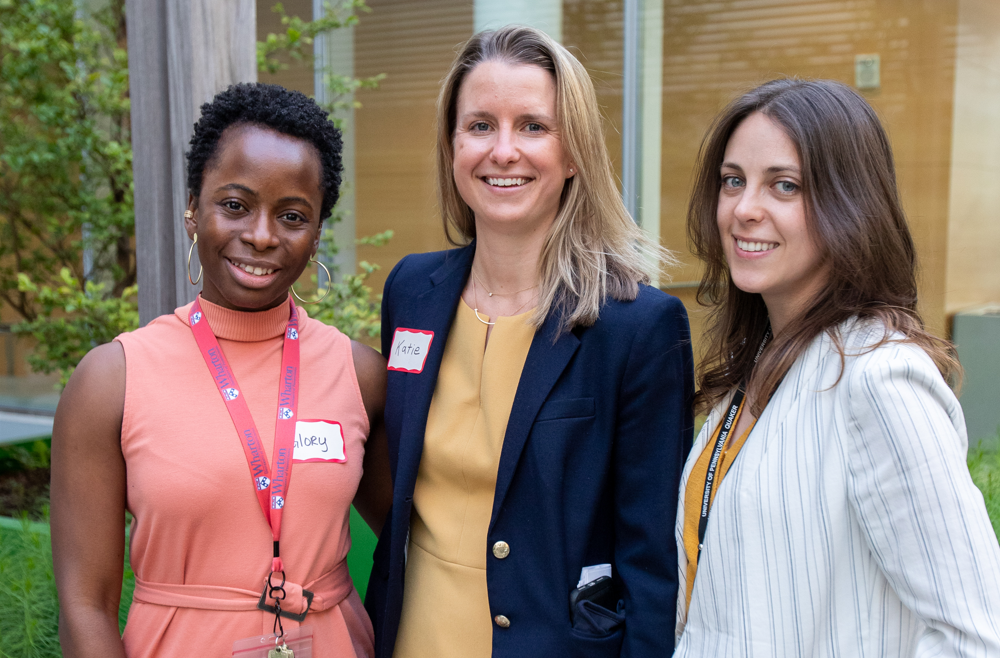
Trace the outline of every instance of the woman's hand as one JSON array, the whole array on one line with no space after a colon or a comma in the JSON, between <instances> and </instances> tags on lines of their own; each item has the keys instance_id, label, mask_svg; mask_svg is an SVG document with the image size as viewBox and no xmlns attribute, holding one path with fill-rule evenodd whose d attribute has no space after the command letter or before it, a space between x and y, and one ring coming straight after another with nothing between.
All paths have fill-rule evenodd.
<instances>
[{"instance_id":1,"label":"woman's hand","mask_svg":"<svg viewBox=\"0 0 1000 658\"><path fill-rule=\"evenodd\" d=\"M125 357L121 344L113 342L91 350L77 367L60 399L53 428L51 482L51 532L55 575L60 604L59 636L65 657L98 656L103 658L125 655L118 628L118 613L123 575L126 469L121 447L121 431L125 394Z\"/></svg>"},{"instance_id":2,"label":"woman's hand","mask_svg":"<svg viewBox=\"0 0 1000 658\"><path fill-rule=\"evenodd\" d=\"M392 483L390 471L387 439L383 419L386 395L387 375L385 358L373 349L356 341L352 341L353 358L364 405L369 418L370 432L366 443L362 477L353 504L375 534L379 536L392 502Z\"/></svg>"}]
</instances>

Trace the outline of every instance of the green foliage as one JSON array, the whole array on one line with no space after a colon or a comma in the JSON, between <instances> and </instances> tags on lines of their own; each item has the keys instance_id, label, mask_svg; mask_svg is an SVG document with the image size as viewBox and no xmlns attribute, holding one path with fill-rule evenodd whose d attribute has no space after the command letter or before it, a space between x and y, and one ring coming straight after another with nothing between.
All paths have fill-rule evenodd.
<instances>
[{"instance_id":1,"label":"green foliage","mask_svg":"<svg viewBox=\"0 0 1000 658\"><path fill-rule=\"evenodd\" d=\"M58 602L52 565L50 538L48 533L33 531L25 518L20 529L0 527L0 656L37 657L61 656L58 639Z\"/></svg>"},{"instance_id":2,"label":"green foliage","mask_svg":"<svg viewBox=\"0 0 1000 658\"><path fill-rule=\"evenodd\" d=\"M381 294L373 295L372 289L366 285L366 279L380 267L362 260L358 265L360 273L342 276L339 281L329 282L325 281L318 286L317 297L324 295L318 303L309 307L309 316L335 327L352 339L375 339L381 334L380 312ZM316 257L325 262L332 262L337 252L333 239L332 231L325 231ZM388 230L378 234L361 238L356 243L372 246L383 246L392 236L394 231ZM318 278L314 274L311 278L315 284Z\"/></svg>"},{"instance_id":3,"label":"green foliage","mask_svg":"<svg viewBox=\"0 0 1000 658\"><path fill-rule=\"evenodd\" d=\"M380 335L380 310L381 294L374 295L366 281L372 273L380 269L378 265L360 261L357 273L339 273L336 267L331 268L336 280L319 282L315 273L310 277L319 302L309 308L310 317L334 326L352 339L374 339ZM280 2L272 10L280 16L284 32L270 35L257 44L258 69L263 72L273 73L287 67L288 60L314 63L313 44L316 37L334 30L357 25L357 12L371 11L362 0L344 0L336 5L324 3L324 16L311 21L288 15ZM353 98L358 89L375 89L384 74L362 79L341 75L328 68L322 71L327 100L320 103L337 126L343 128L345 110L360 108L361 104ZM338 203L326 221L317 258L328 265L334 262L338 249L333 236L333 225L344 219L346 212ZM357 245L382 246L392 237L393 231L387 231L357 240ZM350 184L345 181L342 191Z\"/></svg>"},{"instance_id":4,"label":"green foliage","mask_svg":"<svg viewBox=\"0 0 1000 658\"><path fill-rule=\"evenodd\" d=\"M309 22L296 16L289 16L280 2L271 9L279 16L284 32L268 34L264 41L258 42L257 47L258 70L268 73L275 73L288 67L287 60L315 63L313 56L313 44L316 37L334 30L357 25L359 18L356 12L371 12L363 0L344 0L338 4L324 3L324 15ZM367 78L356 78L339 74L329 68L322 70L323 83L331 100L323 104L338 127L343 127L342 111L351 108L361 108L361 104L352 97L358 89L374 89L385 76L381 74Z\"/></svg>"},{"instance_id":5,"label":"green foliage","mask_svg":"<svg viewBox=\"0 0 1000 658\"><path fill-rule=\"evenodd\" d=\"M19 527L4 518L0 528L0 658L61 656L58 638L58 600L54 577L50 537L47 524L31 523L23 518ZM126 540L123 583L119 613L119 631L123 633L135 585L135 576L129 566L128 545Z\"/></svg>"},{"instance_id":6,"label":"green foliage","mask_svg":"<svg viewBox=\"0 0 1000 658\"><path fill-rule=\"evenodd\" d=\"M107 283L105 297L118 297L136 281L136 270L132 238L134 231L127 63L124 35L123 0L113 0L108 9L86 17L75 0L0 0L0 298L25 320L50 319L39 300L38 291L66 280L59 272L68 268L82 293L90 282ZM27 276L39 289L18 285L21 275Z\"/></svg>"},{"instance_id":7,"label":"green foliage","mask_svg":"<svg viewBox=\"0 0 1000 658\"><path fill-rule=\"evenodd\" d=\"M7 445L0 445L0 473L11 471L17 471L29 469L46 468L50 467L51 438L24 443Z\"/></svg>"},{"instance_id":8,"label":"green foliage","mask_svg":"<svg viewBox=\"0 0 1000 658\"><path fill-rule=\"evenodd\" d=\"M983 494L987 510L995 532L1000 538L1000 452L987 452L980 446L970 452L968 462L973 481Z\"/></svg>"},{"instance_id":9,"label":"green foliage","mask_svg":"<svg viewBox=\"0 0 1000 658\"><path fill-rule=\"evenodd\" d=\"M258 69L263 72L274 73L287 67L281 60L281 55L286 55L298 61L311 61L313 43L316 36L336 29L356 26L359 20L356 11L370 12L363 0L345 0L333 7L329 2L324 2L324 16L314 20L304 20L296 16L289 16L280 2L272 6L272 11L280 16L280 21L286 30L279 34L271 33L261 42L257 42L257 55Z\"/></svg>"},{"instance_id":10,"label":"green foliage","mask_svg":"<svg viewBox=\"0 0 1000 658\"><path fill-rule=\"evenodd\" d=\"M35 335L40 344L28 361L34 370L44 372L60 371L63 385L79 360L92 347L136 326L134 221L124 0L112 0L105 10L85 16L75 0L0 0L0 299L23 320L12 328L15 333Z\"/></svg>"},{"instance_id":11,"label":"green foliage","mask_svg":"<svg viewBox=\"0 0 1000 658\"><path fill-rule=\"evenodd\" d=\"M98 345L109 342L120 333L137 329L139 321L136 300L137 287L133 285L123 290L120 296L104 295L105 284L87 281L82 288L67 267L60 271L60 286L38 286L24 274L19 274L19 289L34 296L43 311L38 318L15 325L14 332L31 335L39 341L36 349L27 359L34 370L49 373L57 370L61 375L60 385L64 386L78 363L89 350Z\"/></svg>"}]
</instances>

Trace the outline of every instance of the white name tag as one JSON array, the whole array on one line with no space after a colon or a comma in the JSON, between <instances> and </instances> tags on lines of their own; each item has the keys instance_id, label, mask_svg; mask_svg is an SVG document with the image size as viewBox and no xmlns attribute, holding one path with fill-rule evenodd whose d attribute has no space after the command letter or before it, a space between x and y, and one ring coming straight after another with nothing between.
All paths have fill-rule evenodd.
<instances>
[{"instance_id":1,"label":"white name tag","mask_svg":"<svg viewBox=\"0 0 1000 658\"><path fill-rule=\"evenodd\" d=\"M334 462L341 463L346 462L345 447L341 424L335 421L317 420L300 420L296 424L293 462Z\"/></svg>"},{"instance_id":2,"label":"white name tag","mask_svg":"<svg viewBox=\"0 0 1000 658\"><path fill-rule=\"evenodd\" d=\"M419 373L423 370L433 338L433 332L413 329L397 328L393 340L388 360L388 370L400 371L411 373Z\"/></svg>"}]
</instances>

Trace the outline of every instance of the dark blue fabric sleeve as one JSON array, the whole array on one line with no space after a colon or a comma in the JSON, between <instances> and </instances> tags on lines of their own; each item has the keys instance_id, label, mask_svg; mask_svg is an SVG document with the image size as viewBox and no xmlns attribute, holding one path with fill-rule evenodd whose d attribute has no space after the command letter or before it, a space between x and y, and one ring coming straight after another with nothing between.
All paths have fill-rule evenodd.
<instances>
[{"instance_id":1,"label":"dark blue fabric sleeve","mask_svg":"<svg viewBox=\"0 0 1000 658\"><path fill-rule=\"evenodd\" d=\"M387 359L391 347L393 336L393 330L391 308L392 308L391 291L391 287L397 274L402 268L406 259L404 256L393 268L387 278L383 290L383 295L381 305L381 347L382 355Z\"/></svg>"},{"instance_id":2,"label":"dark blue fabric sleeve","mask_svg":"<svg viewBox=\"0 0 1000 658\"><path fill-rule=\"evenodd\" d=\"M620 581L626 614L625 635L621 656L659 658L672 653L678 581L678 566L674 530L680 478L684 463L691 446L693 427L692 408L694 377L689 325L684 307L676 298L670 297L656 306L634 336L619 394L619 412L615 440L614 494L616 515L615 530L615 571Z\"/></svg>"}]
</instances>

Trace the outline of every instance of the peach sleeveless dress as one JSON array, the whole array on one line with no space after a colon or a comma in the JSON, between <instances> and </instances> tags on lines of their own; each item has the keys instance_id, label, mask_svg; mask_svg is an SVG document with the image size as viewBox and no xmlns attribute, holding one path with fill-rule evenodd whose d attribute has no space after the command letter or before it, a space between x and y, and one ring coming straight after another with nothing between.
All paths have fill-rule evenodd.
<instances>
[{"instance_id":1,"label":"peach sleeveless dress","mask_svg":"<svg viewBox=\"0 0 1000 658\"><path fill-rule=\"evenodd\" d=\"M243 449L234 426L187 324L189 305L158 318L142 329L118 336L126 357L126 391L121 443L127 470L127 507L134 516L130 534L130 558L137 584L123 639L127 656L231 656L233 641L272 632L273 614L255 609L272 561L272 536L257 501ZM299 307L301 364L299 419L339 421L344 435L346 462L294 462L282 522L281 552L286 571L288 598L283 608L297 613L305 609L302 587L316 594L304 624L313 626L313 656L373 656L373 629L349 575L345 559L350 548L349 510L361 476L364 444L370 428L357 381L349 339L334 328L311 319ZM272 310L250 313L229 310L201 300L203 311L237 378L270 459L276 420L280 363L288 302ZM300 624L282 619L286 631Z\"/></svg>"}]
</instances>

